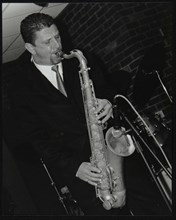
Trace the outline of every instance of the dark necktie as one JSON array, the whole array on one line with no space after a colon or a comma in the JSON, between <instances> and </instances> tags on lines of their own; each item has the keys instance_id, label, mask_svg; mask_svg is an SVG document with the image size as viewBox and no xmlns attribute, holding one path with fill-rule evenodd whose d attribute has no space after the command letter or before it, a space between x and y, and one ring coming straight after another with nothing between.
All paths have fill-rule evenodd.
<instances>
[{"instance_id":1,"label":"dark necktie","mask_svg":"<svg viewBox=\"0 0 176 220\"><path fill-rule=\"evenodd\" d=\"M58 88L60 91L61 92L67 97L67 95L64 85L64 83L60 75L58 65L54 65L56 66L52 66L52 69L55 73L56 71L56 77Z\"/></svg>"}]
</instances>

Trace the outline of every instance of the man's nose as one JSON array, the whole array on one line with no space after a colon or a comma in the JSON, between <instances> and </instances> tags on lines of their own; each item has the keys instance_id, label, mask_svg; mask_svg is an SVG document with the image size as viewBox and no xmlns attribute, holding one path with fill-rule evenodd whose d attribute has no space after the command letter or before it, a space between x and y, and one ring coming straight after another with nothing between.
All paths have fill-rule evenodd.
<instances>
[{"instance_id":1,"label":"man's nose","mask_svg":"<svg viewBox=\"0 0 176 220\"><path fill-rule=\"evenodd\" d=\"M53 48L58 48L59 47L60 49L61 45L61 42L58 40L54 38L53 41L53 45L52 43Z\"/></svg>"}]
</instances>

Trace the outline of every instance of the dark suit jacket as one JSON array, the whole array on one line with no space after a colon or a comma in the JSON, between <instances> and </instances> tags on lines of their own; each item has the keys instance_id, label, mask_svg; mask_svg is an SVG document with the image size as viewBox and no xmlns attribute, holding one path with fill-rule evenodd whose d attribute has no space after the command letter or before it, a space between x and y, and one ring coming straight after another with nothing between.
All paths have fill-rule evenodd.
<instances>
[{"instance_id":1,"label":"dark suit jacket","mask_svg":"<svg viewBox=\"0 0 176 220\"><path fill-rule=\"evenodd\" d=\"M84 114L79 75L79 62L77 58L68 59L64 59L62 63L63 65L64 80L68 98L67 98L50 83L35 66L30 60L30 56L28 53L25 59L22 55L17 61L17 65L14 71L14 75L12 83L8 90L10 103L12 111L13 118L16 125L15 134L12 141L15 150L20 147L20 154L27 152L29 148L33 148L46 163L56 183L61 186L67 184L75 197L95 196L95 188L75 177L78 168L82 162L89 162L91 154L90 149L86 123ZM105 83L99 69L89 59L91 68L89 72L94 82L95 92L97 97L101 97L106 94Z\"/></svg>"}]
</instances>

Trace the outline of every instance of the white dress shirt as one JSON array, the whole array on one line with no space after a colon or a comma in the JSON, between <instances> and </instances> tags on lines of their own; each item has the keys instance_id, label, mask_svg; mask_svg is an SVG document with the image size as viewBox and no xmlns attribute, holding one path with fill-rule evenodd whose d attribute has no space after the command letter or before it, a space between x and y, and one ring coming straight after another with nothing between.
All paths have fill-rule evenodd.
<instances>
[{"instance_id":1,"label":"white dress shirt","mask_svg":"<svg viewBox=\"0 0 176 220\"><path fill-rule=\"evenodd\" d=\"M56 77L56 72L52 70L52 66L54 65L43 65L37 64L34 60L32 56L31 59L31 60L43 75L51 82L54 87L58 89ZM59 72L61 76L62 80L63 78L63 72L62 63L60 62L61 63L57 64L59 68Z\"/></svg>"}]
</instances>

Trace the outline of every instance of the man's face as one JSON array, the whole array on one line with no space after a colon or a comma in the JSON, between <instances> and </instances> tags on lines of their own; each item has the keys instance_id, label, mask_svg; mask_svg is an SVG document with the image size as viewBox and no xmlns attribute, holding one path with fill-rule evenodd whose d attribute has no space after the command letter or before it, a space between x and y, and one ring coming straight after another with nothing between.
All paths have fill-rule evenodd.
<instances>
[{"instance_id":1,"label":"man's face","mask_svg":"<svg viewBox=\"0 0 176 220\"><path fill-rule=\"evenodd\" d=\"M36 32L35 45L33 45L33 56L36 63L44 65L53 65L59 63L61 60L62 48L61 41L58 29L57 28L54 24L49 27L46 27L41 30Z\"/></svg>"}]
</instances>

